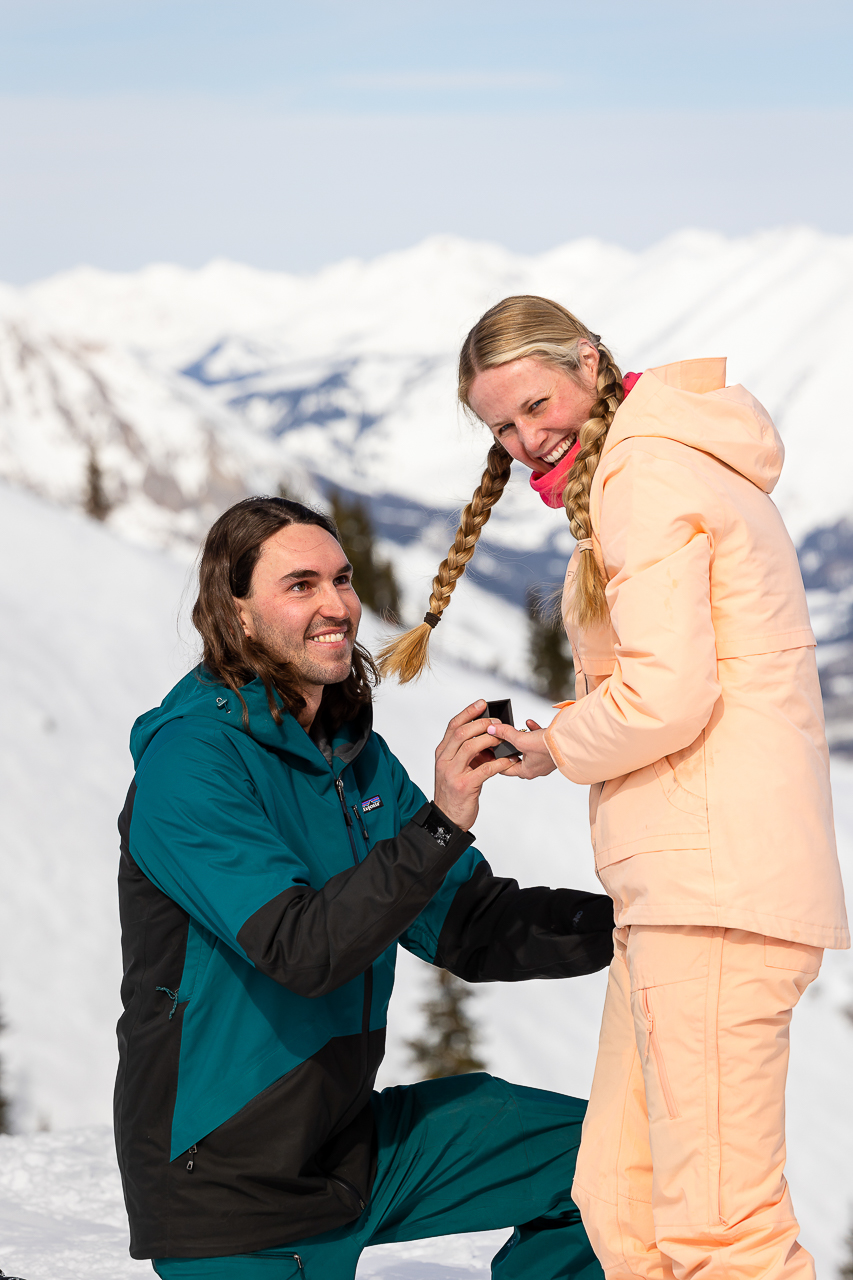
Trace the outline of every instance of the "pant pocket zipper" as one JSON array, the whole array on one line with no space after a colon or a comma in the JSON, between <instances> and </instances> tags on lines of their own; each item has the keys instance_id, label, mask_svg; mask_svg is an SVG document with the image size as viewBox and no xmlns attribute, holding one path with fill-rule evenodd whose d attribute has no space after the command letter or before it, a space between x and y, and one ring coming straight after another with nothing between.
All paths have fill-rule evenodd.
<instances>
[{"instance_id":1,"label":"pant pocket zipper","mask_svg":"<svg viewBox=\"0 0 853 1280\"><path fill-rule=\"evenodd\" d=\"M648 989L643 989L641 993L643 1010L646 1020L647 1036L646 1059L650 1049L654 1058L661 1087L668 1113L671 1119L679 1118L679 1113L668 1077L661 1047L656 1030Z\"/></svg>"}]
</instances>

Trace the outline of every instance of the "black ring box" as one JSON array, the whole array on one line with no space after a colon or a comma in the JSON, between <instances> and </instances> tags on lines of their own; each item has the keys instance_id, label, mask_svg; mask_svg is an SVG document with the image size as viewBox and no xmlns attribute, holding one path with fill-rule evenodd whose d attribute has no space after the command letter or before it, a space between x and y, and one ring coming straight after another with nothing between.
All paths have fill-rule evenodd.
<instances>
[{"instance_id":1,"label":"black ring box","mask_svg":"<svg viewBox=\"0 0 853 1280\"><path fill-rule=\"evenodd\" d=\"M512 707L510 698L487 701L486 717L497 719L511 727L515 727L513 718ZM512 757L518 757L521 753L508 742L501 741L492 749L496 759Z\"/></svg>"}]
</instances>

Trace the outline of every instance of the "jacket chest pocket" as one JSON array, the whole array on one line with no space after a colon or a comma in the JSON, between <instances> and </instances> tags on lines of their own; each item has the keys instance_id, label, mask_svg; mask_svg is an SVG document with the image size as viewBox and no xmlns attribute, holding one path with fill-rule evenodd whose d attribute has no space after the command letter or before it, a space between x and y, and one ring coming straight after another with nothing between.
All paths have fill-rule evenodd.
<instances>
[{"instance_id":1,"label":"jacket chest pocket","mask_svg":"<svg viewBox=\"0 0 853 1280\"><path fill-rule=\"evenodd\" d=\"M705 849L708 845L708 830L705 737L704 731L690 747L622 777L610 780L591 789L590 814L596 866L602 868L638 853L686 849Z\"/></svg>"}]
</instances>

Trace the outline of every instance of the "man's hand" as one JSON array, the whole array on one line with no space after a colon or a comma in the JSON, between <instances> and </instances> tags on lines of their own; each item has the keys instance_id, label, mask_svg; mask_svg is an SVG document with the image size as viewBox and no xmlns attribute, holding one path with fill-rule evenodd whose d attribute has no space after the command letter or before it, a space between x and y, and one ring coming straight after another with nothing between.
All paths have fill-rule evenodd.
<instances>
[{"instance_id":1,"label":"man's hand","mask_svg":"<svg viewBox=\"0 0 853 1280\"><path fill-rule=\"evenodd\" d=\"M556 767L545 743L545 730L533 720L528 719L526 723L528 727L528 732L517 730L508 725L494 722L487 728L487 735L508 742L522 754L522 759L511 762L511 767L505 770L507 776L529 779L550 774Z\"/></svg>"},{"instance_id":2,"label":"man's hand","mask_svg":"<svg viewBox=\"0 0 853 1280\"><path fill-rule=\"evenodd\" d=\"M496 719L480 718L486 707L485 700L478 700L452 719L436 752L435 791L434 803L448 818L464 831L469 830L477 818L480 791L486 780L496 774L509 772L515 761L511 758L496 760L490 747L494 745L486 732L488 726L500 724Z\"/></svg>"}]
</instances>

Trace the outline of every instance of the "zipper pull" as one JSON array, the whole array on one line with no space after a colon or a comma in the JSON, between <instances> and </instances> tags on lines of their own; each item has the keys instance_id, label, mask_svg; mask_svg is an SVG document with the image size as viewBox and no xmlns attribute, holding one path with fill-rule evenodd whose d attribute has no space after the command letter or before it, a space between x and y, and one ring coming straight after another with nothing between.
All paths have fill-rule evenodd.
<instances>
[{"instance_id":1,"label":"zipper pull","mask_svg":"<svg viewBox=\"0 0 853 1280\"><path fill-rule=\"evenodd\" d=\"M194 1165L194 1156L197 1152L198 1149L197 1144L193 1144L191 1148L189 1149L188 1154L190 1158L186 1166L187 1172L192 1172Z\"/></svg>"},{"instance_id":2,"label":"zipper pull","mask_svg":"<svg viewBox=\"0 0 853 1280\"><path fill-rule=\"evenodd\" d=\"M351 828L353 824L348 811L344 790L344 785L341 777L338 777L335 782L336 788L343 811L347 826Z\"/></svg>"},{"instance_id":3,"label":"zipper pull","mask_svg":"<svg viewBox=\"0 0 853 1280\"><path fill-rule=\"evenodd\" d=\"M366 844L370 844L368 833L361 814L359 805L352 805L352 810L356 817L364 839Z\"/></svg>"}]
</instances>

